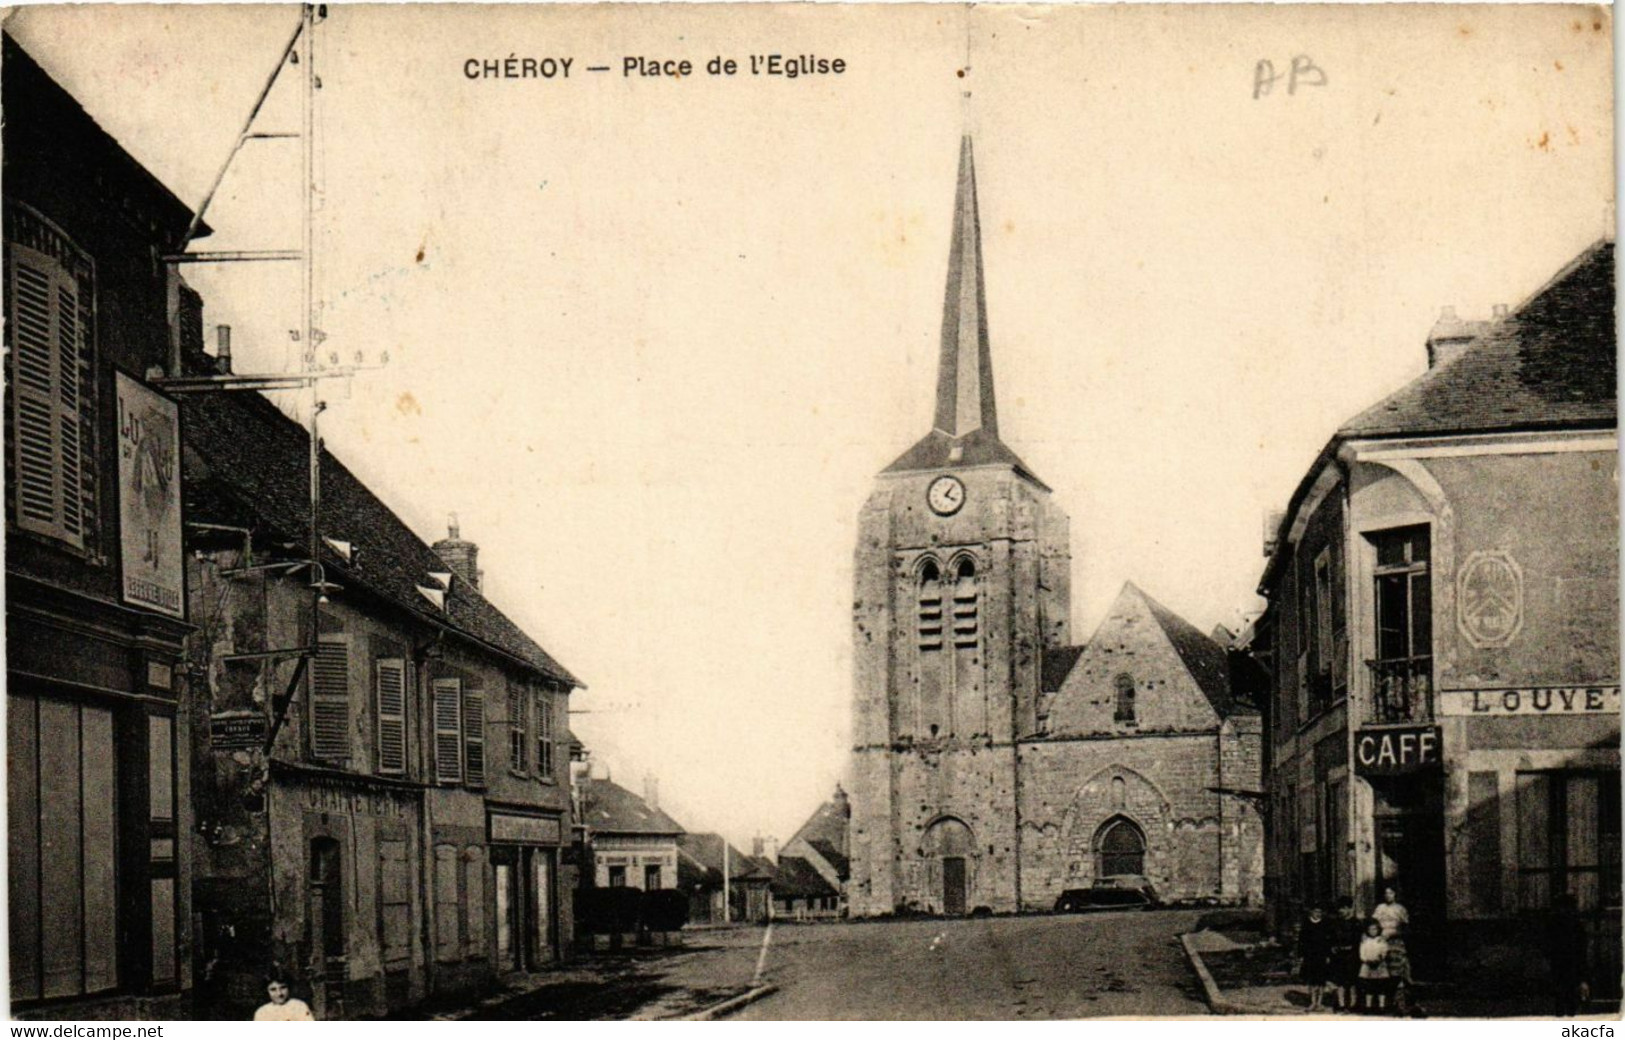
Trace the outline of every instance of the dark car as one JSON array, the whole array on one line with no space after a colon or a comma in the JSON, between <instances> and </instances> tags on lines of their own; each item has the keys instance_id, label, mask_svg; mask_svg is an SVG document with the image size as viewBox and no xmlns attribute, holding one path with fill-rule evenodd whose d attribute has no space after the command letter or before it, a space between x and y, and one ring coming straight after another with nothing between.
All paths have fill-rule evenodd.
<instances>
[{"instance_id":1,"label":"dark car","mask_svg":"<svg viewBox=\"0 0 1625 1040\"><path fill-rule=\"evenodd\" d=\"M1090 887L1064 890L1054 903L1056 912L1076 912L1091 908L1134 907L1151 908L1161 905L1148 878L1138 875L1114 875L1097 879Z\"/></svg>"}]
</instances>

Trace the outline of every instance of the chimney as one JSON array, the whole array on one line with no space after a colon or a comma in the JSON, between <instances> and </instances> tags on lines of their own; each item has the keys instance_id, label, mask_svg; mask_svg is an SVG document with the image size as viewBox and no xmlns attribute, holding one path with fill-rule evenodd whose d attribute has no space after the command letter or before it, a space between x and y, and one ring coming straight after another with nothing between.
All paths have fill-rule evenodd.
<instances>
[{"instance_id":1,"label":"chimney","mask_svg":"<svg viewBox=\"0 0 1625 1040\"><path fill-rule=\"evenodd\" d=\"M651 808L659 809L659 786L658 779L651 773L644 776L644 800Z\"/></svg>"},{"instance_id":2,"label":"chimney","mask_svg":"<svg viewBox=\"0 0 1625 1040\"><path fill-rule=\"evenodd\" d=\"M232 359L231 326L219 323L216 327L217 346L215 356L215 371L219 374L228 375L232 373Z\"/></svg>"},{"instance_id":3,"label":"chimney","mask_svg":"<svg viewBox=\"0 0 1625 1040\"><path fill-rule=\"evenodd\" d=\"M756 858L762 858L765 854L765 839L759 835L753 838L752 845L752 856Z\"/></svg>"},{"instance_id":4,"label":"chimney","mask_svg":"<svg viewBox=\"0 0 1625 1040\"><path fill-rule=\"evenodd\" d=\"M772 836L767 836L764 840L764 849L763 856L769 861L775 864L779 861L780 846L777 838Z\"/></svg>"},{"instance_id":5,"label":"chimney","mask_svg":"<svg viewBox=\"0 0 1625 1040\"><path fill-rule=\"evenodd\" d=\"M1465 321L1458 317L1453 306L1445 306L1428 336L1426 344L1430 369L1452 362L1462 355L1488 327L1489 323L1481 321Z\"/></svg>"},{"instance_id":6,"label":"chimney","mask_svg":"<svg viewBox=\"0 0 1625 1040\"><path fill-rule=\"evenodd\" d=\"M481 571L477 568L478 545L460 539L460 527L456 513L451 513L448 518L448 538L435 542L432 549L457 576L478 590L481 586Z\"/></svg>"},{"instance_id":7,"label":"chimney","mask_svg":"<svg viewBox=\"0 0 1625 1040\"><path fill-rule=\"evenodd\" d=\"M1494 305L1492 309L1492 318L1497 321L1506 319L1509 314L1509 306L1503 303Z\"/></svg>"}]
</instances>

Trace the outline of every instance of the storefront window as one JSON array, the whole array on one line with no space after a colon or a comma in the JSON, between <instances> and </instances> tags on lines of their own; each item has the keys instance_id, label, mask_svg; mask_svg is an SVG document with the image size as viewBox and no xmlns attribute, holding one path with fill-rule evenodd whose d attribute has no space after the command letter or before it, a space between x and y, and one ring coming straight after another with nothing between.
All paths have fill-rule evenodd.
<instances>
[{"instance_id":1,"label":"storefront window","mask_svg":"<svg viewBox=\"0 0 1625 1040\"><path fill-rule=\"evenodd\" d=\"M1520 772L1517 776L1520 908L1533 910L1549 908L1558 893L1573 894L1581 911L1620 906L1620 778L1618 772L1553 771L1549 772Z\"/></svg>"}]
</instances>

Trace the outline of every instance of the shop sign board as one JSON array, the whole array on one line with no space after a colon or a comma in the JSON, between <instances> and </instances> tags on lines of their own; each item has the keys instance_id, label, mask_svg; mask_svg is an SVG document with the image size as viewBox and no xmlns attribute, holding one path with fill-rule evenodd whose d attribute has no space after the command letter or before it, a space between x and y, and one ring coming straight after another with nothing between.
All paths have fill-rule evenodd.
<instances>
[{"instance_id":1,"label":"shop sign board","mask_svg":"<svg viewBox=\"0 0 1625 1040\"><path fill-rule=\"evenodd\" d=\"M1442 743L1440 726L1405 726L1361 730L1356 735L1354 751L1356 771L1361 776L1399 776L1436 769L1442 765Z\"/></svg>"},{"instance_id":2,"label":"shop sign board","mask_svg":"<svg viewBox=\"0 0 1625 1040\"><path fill-rule=\"evenodd\" d=\"M1439 695L1439 713L1445 716L1523 715L1527 716L1587 714L1619 715L1621 708L1620 687L1616 684L1456 689L1441 691Z\"/></svg>"}]
</instances>

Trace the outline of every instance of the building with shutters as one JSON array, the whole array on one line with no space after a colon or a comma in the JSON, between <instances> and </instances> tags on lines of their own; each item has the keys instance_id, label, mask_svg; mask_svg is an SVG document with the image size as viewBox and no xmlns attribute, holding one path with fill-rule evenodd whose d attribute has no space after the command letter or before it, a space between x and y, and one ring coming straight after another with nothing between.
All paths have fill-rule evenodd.
<instances>
[{"instance_id":1,"label":"building with shutters","mask_svg":"<svg viewBox=\"0 0 1625 1040\"><path fill-rule=\"evenodd\" d=\"M178 708L184 689L181 642L188 630L181 548L181 495L176 407L147 383L148 371L166 366L185 311L175 305L189 290L154 258L177 248L193 216L190 210L97 124L9 35L0 62L4 102L5 514L9 997L14 1016L76 1019L174 1017L192 986L187 724Z\"/></svg>"},{"instance_id":2,"label":"building with shutters","mask_svg":"<svg viewBox=\"0 0 1625 1040\"><path fill-rule=\"evenodd\" d=\"M1059 894L1108 874L1145 874L1166 900L1248 901L1260 893L1262 826L1253 800L1260 782L1258 713L1236 695L1227 651L1129 584L1086 646L1069 646L1071 566L1068 518L1047 487L1000 437L987 322L977 196L970 138L962 142L945 300L933 428L880 474L860 516L854 568L854 752L850 785L850 875L845 891L851 914L1009 912L1052 908Z\"/></svg>"},{"instance_id":3,"label":"building with shutters","mask_svg":"<svg viewBox=\"0 0 1625 1040\"><path fill-rule=\"evenodd\" d=\"M1465 323L1447 311L1428 339L1426 372L1338 428L1298 485L1270 542L1260 589L1270 606L1255 626L1254 650L1268 667L1269 906L1284 930L1308 904L1349 897L1366 913L1393 886L1411 917L1410 953L1420 978L1456 974L1508 990L1555 991L1545 959L1544 919L1564 892L1573 896L1585 921L1591 992L1618 995L1620 978L1619 559L1614 246L1602 241L1582 253L1519 306L1484 323Z\"/></svg>"},{"instance_id":4,"label":"building with shutters","mask_svg":"<svg viewBox=\"0 0 1625 1040\"><path fill-rule=\"evenodd\" d=\"M567 697L578 681L482 595L472 542L442 555L418 537L336 457L323 452L321 494L325 601L314 603L304 556L309 526L307 432L262 395L243 392L189 395L182 404L194 636L187 641L193 683L191 752L201 1005L218 1017L239 1017L264 998L260 979L273 961L285 968L321 1018L353 1018L400 1010L430 996L474 990L508 973L552 965L570 949L574 869L562 861L572 837ZM220 366L193 348L195 366Z\"/></svg>"}]
</instances>

